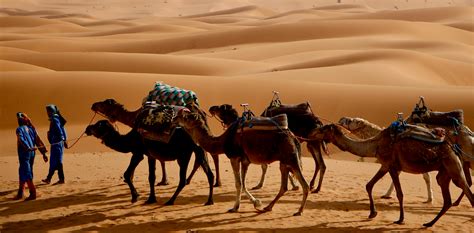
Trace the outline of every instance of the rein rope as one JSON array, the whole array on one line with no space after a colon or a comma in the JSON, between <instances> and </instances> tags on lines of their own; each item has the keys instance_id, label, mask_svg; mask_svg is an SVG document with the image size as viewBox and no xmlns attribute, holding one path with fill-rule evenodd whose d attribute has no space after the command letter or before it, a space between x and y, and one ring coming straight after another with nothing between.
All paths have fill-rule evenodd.
<instances>
[{"instance_id":1,"label":"rein rope","mask_svg":"<svg viewBox=\"0 0 474 233\"><path fill-rule=\"evenodd\" d=\"M76 145L83 136L84 138L85 133L85 129L82 133L77 139L71 146L68 146L68 150L69 149ZM89 125L91 124L97 114L97 113L96 111L88 124Z\"/></svg>"}]
</instances>

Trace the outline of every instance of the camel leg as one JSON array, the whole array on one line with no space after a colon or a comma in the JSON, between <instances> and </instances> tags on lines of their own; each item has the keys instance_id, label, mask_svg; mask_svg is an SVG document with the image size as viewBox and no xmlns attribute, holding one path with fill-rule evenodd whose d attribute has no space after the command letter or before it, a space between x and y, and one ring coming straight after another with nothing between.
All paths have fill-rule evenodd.
<instances>
[{"instance_id":1,"label":"camel leg","mask_svg":"<svg viewBox=\"0 0 474 233\"><path fill-rule=\"evenodd\" d=\"M469 187L472 185L472 178L470 172L470 163L468 162L463 162L463 170L467 183ZM458 198L453 204L453 206L458 206L460 203L464 195L464 192L462 192Z\"/></svg>"},{"instance_id":2,"label":"camel leg","mask_svg":"<svg viewBox=\"0 0 474 233\"><path fill-rule=\"evenodd\" d=\"M257 199L247 190L246 185L246 176L250 163L247 159L243 159L241 163L241 169L242 171L241 176L242 188L244 192L251 201L256 209L260 207L262 205L261 201Z\"/></svg>"},{"instance_id":3,"label":"camel leg","mask_svg":"<svg viewBox=\"0 0 474 233\"><path fill-rule=\"evenodd\" d=\"M312 179L310 183L310 189L314 188L314 183L318 172L319 170L319 180L318 185L316 189L311 192L314 193L318 193L321 189L324 176L326 170L326 166L321 152L321 146L319 142L315 142L312 144L308 144L307 146L312 155L314 160L315 160L315 172Z\"/></svg>"},{"instance_id":4,"label":"camel leg","mask_svg":"<svg viewBox=\"0 0 474 233\"><path fill-rule=\"evenodd\" d=\"M209 194L208 199L205 205L210 205L214 204L213 199L213 188L214 176L209 166L208 160L206 154L206 153L203 149L199 147L195 152L196 157L196 161L199 161L199 163L206 175L208 179L209 187Z\"/></svg>"},{"instance_id":5,"label":"camel leg","mask_svg":"<svg viewBox=\"0 0 474 233\"><path fill-rule=\"evenodd\" d=\"M288 177L290 182L292 186L292 190L295 191L299 189L299 187L295 179L293 174L291 172Z\"/></svg>"},{"instance_id":6,"label":"camel leg","mask_svg":"<svg viewBox=\"0 0 474 233\"><path fill-rule=\"evenodd\" d=\"M286 164L282 164L280 161L281 182L280 190L279 192L272 202L269 203L268 206L265 207L262 212L264 212L271 211L274 205L284 194L288 189L288 182L289 170Z\"/></svg>"},{"instance_id":7,"label":"camel leg","mask_svg":"<svg viewBox=\"0 0 474 233\"><path fill-rule=\"evenodd\" d=\"M372 192L374 186L388 171L385 167L381 167L379 170L371 180L367 183L366 188L369 198L370 211L369 218L373 218L377 216L377 212L375 207L373 199Z\"/></svg>"},{"instance_id":8,"label":"camel leg","mask_svg":"<svg viewBox=\"0 0 474 233\"><path fill-rule=\"evenodd\" d=\"M300 208L299 208L298 212L295 213L294 216L300 216L302 213L305 206L310 189L308 184L304 178L301 168L297 162L295 166L290 167L291 172L295 175L295 177L299 182L302 187L303 195L303 197Z\"/></svg>"},{"instance_id":9,"label":"camel leg","mask_svg":"<svg viewBox=\"0 0 474 233\"><path fill-rule=\"evenodd\" d=\"M132 198L131 202L133 203L137 201L139 195L135 188L133 184L133 178L135 169L138 165L143 159L143 154L139 153L140 154L133 153L128 167L123 176L124 178L125 183L127 183L129 187L131 192Z\"/></svg>"},{"instance_id":10,"label":"camel leg","mask_svg":"<svg viewBox=\"0 0 474 233\"><path fill-rule=\"evenodd\" d=\"M190 174L186 180L186 185L190 184L193 177L196 172L201 165L199 161L196 159L194 163L193 168ZM195 150L194 152L196 156L197 159L197 154L195 153L197 153Z\"/></svg>"},{"instance_id":11,"label":"camel leg","mask_svg":"<svg viewBox=\"0 0 474 233\"><path fill-rule=\"evenodd\" d=\"M157 182L157 186L164 186L169 184L167 178L167 174L166 170L165 161L160 161L160 163L162 170L162 179L158 184Z\"/></svg>"},{"instance_id":12,"label":"camel leg","mask_svg":"<svg viewBox=\"0 0 474 233\"><path fill-rule=\"evenodd\" d=\"M431 178L429 173L423 173L423 178L425 182L427 190L427 195L428 200L423 203L432 203L433 201L433 191L431 187Z\"/></svg>"},{"instance_id":13,"label":"camel leg","mask_svg":"<svg viewBox=\"0 0 474 233\"><path fill-rule=\"evenodd\" d=\"M474 207L474 198L473 194L470 189L466 178L463 172L461 171L458 172L453 174L453 172L449 171L452 178L453 182L455 185L463 190L463 192L466 196L470 202L471 206ZM456 175L459 174L461 175Z\"/></svg>"},{"instance_id":14,"label":"camel leg","mask_svg":"<svg viewBox=\"0 0 474 233\"><path fill-rule=\"evenodd\" d=\"M449 185L451 178L447 175L445 170L440 170L436 177L437 181L441 188L443 199L443 206L441 210L435 218L430 222L423 224L426 227L430 227L434 225L439 219L440 217L446 213L448 209L452 206L450 193L449 190Z\"/></svg>"},{"instance_id":15,"label":"camel leg","mask_svg":"<svg viewBox=\"0 0 474 233\"><path fill-rule=\"evenodd\" d=\"M390 185L389 189L387 191L381 198L386 199L391 199L391 193L392 193L394 189L394 186L393 181Z\"/></svg>"},{"instance_id":16,"label":"camel leg","mask_svg":"<svg viewBox=\"0 0 474 233\"><path fill-rule=\"evenodd\" d=\"M401 187L401 185L399 179L399 171L393 170L395 169L390 169L389 173L392 179L393 185L395 186L397 198L399 202L400 213L399 220L398 220L393 223L398 224L403 224L404 218L404 214L403 197L403 193Z\"/></svg>"},{"instance_id":17,"label":"camel leg","mask_svg":"<svg viewBox=\"0 0 474 233\"><path fill-rule=\"evenodd\" d=\"M180 168L179 173L179 183L177 188L175 192L171 198L164 204L167 205L173 205L177 197L186 184L186 174L188 165L190 160L191 154L190 152L188 155L184 156L184 158L179 158L178 160L178 164Z\"/></svg>"},{"instance_id":18,"label":"camel leg","mask_svg":"<svg viewBox=\"0 0 474 233\"><path fill-rule=\"evenodd\" d=\"M149 180L150 192L148 200L144 203L149 204L156 203L157 201L156 199L154 185L156 178L155 172L156 168L156 161L154 158L148 157L149 176L148 179Z\"/></svg>"},{"instance_id":19,"label":"camel leg","mask_svg":"<svg viewBox=\"0 0 474 233\"><path fill-rule=\"evenodd\" d=\"M220 177L219 159L219 154L211 154L212 157L214 162L216 175L216 182L214 186L215 187L221 187L222 185Z\"/></svg>"},{"instance_id":20,"label":"camel leg","mask_svg":"<svg viewBox=\"0 0 474 233\"><path fill-rule=\"evenodd\" d=\"M228 212L236 212L239 210L240 204L242 187L241 183L240 166L240 158L231 158L230 160L234 175L236 191L236 198L235 203L233 208L228 210Z\"/></svg>"},{"instance_id":21,"label":"camel leg","mask_svg":"<svg viewBox=\"0 0 474 233\"><path fill-rule=\"evenodd\" d=\"M261 165L262 171L262 173L260 181L257 185L258 186L253 187L252 190L262 189L261 188L263 187L266 173L268 168L268 165L267 164L263 164Z\"/></svg>"}]
</instances>

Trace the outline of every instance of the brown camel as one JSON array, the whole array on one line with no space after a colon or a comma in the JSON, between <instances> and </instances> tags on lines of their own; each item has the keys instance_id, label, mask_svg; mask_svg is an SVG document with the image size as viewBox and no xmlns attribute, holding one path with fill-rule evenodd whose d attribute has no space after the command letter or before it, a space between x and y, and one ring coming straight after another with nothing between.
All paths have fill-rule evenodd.
<instances>
[{"instance_id":1,"label":"brown camel","mask_svg":"<svg viewBox=\"0 0 474 233\"><path fill-rule=\"evenodd\" d=\"M245 177L250 163L259 164L268 164L275 161L280 161L281 183L280 191L272 202L261 211L271 211L274 205L287 190L287 186L288 176L290 171L294 174L302 187L303 191L303 198L300 208L294 215L301 215L303 211L309 191L309 187L304 178L301 171L300 156L300 148L299 143L289 130L281 128L276 129L242 128L239 122L237 122L227 129L221 136L215 137L206 125L202 115L197 112L195 108L191 107L191 112L186 111L182 111L178 113L174 121L185 129L195 141L199 143L204 149L212 154L217 154L223 151L231 161L234 175L237 195L234 207L228 212L237 212L240 206L241 193L242 189L250 199L257 210L261 202L250 194L245 185ZM268 119L262 121L269 122Z\"/></svg>"},{"instance_id":2,"label":"brown camel","mask_svg":"<svg viewBox=\"0 0 474 233\"><path fill-rule=\"evenodd\" d=\"M209 110L211 117L217 118L221 123L224 129L228 128L231 124L237 121L239 117L238 113L231 105L227 104L216 106L211 106ZM220 180L219 161L219 154L211 154L212 157L215 164L216 170L216 185L221 184ZM264 182L266 171L269 165L265 164L261 164L262 171L262 175L260 181L258 185L252 188L253 190L262 188ZM298 187L290 173L289 179L292 186L292 190L298 190ZM188 180L189 182L196 170L194 168L189 177ZM224 153L224 151L221 152Z\"/></svg>"},{"instance_id":3,"label":"brown camel","mask_svg":"<svg viewBox=\"0 0 474 233\"><path fill-rule=\"evenodd\" d=\"M463 110L456 110L449 112L441 112L433 111L426 106L424 99L421 95L419 102L416 105L410 116L406 120L407 123L414 124L421 124L426 127L431 128L444 128L448 133L448 138L452 143L456 145L458 154L459 154L463 162L463 169L468 185L472 186L472 180L470 172L470 168L474 168L474 133L466 126L464 124ZM455 206L459 205L464 195L462 192L458 199L452 204Z\"/></svg>"},{"instance_id":4,"label":"brown camel","mask_svg":"<svg viewBox=\"0 0 474 233\"><path fill-rule=\"evenodd\" d=\"M134 111L128 111L124 106L113 99L106 99L106 100L99 102L94 103L91 107L92 111L97 112L103 115L112 122L118 121L132 128L136 127L135 126L135 120L137 116L142 110L142 107ZM164 185L168 185L169 183L167 178L167 174L166 170L165 161L160 161L161 166L162 170L162 179L159 183L155 184L159 186ZM193 173L199 168L199 164L195 163L193 169ZM187 179L187 185L190 181L190 178ZM216 163L216 161L213 162Z\"/></svg>"},{"instance_id":5,"label":"brown camel","mask_svg":"<svg viewBox=\"0 0 474 233\"><path fill-rule=\"evenodd\" d=\"M170 161L177 160L178 164L180 168L179 173L179 183L175 192L171 198L164 205L173 205L175 200L186 184L186 171L193 152L195 153L197 163L202 167L207 176L209 184L209 196L205 205L209 205L213 204L212 193L213 195L213 175L209 167L205 153L200 147L196 145L190 136L183 129L176 129L170 139L169 143L165 143L158 141L154 141L145 139L138 133L136 129L132 129L127 135L121 135L116 131L112 124L105 120L101 120L93 125L89 125L86 129L86 134L94 136L102 140L105 145L117 151L125 153L132 152L133 154L131 162L127 170L123 176L130 189L132 194L132 202L136 201L138 194L133 184L133 176L135 168L143 158L143 154L148 154L149 164L153 164L149 168L149 174L150 196L147 203L151 203L156 202L154 189L155 173L155 160L164 161Z\"/></svg>"},{"instance_id":6,"label":"brown camel","mask_svg":"<svg viewBox=\"0 0 474 233\"><path fill-rule=\"evenodd\" d=\"M311 137L315 139L328 141L334 144L343 151L348 151L354 154L362 157L375 156L381 164L381 168L370 181L366 185L370 203L370 213L369 218L374 218L377 214L372 195L373 186L388 172L391 177L395 187L400 207L400 218L394 223L402 224L404 220L403 195L399 179L399 173L402 171L417 174L438 170L437 181L441 188L444 202L441 210L433 220L423 225L430 228L452 205L449 189L449 184L451 179L456 186L460 187L468 198L474 208L474 198L472 193L467 184L466 179L462 170L460 161L448 142L444 141L438 144L430 143L407 137L403 138L392 138L391 128L383 129L379 134L372 138L364 140L356 140L346 136L343 132L344 128L334 124L330 124L318 129L314 131Z\"/></svg>"},{"instance_id":7,"label":"brown camel","mask_svg":"<svg viewBox=\"0 0 474 233\"><path fill-rule=\"evenodd\" d=\"M362 118L343 117L339 120L339 124L343 127L349 130L352 134L361 139L368 139L373 137L380 133L384 129ZM423 177L426 184L427 190L427 194L428 198L424 203L433 203L433 191L431 187L431 178L429 173L423 173ZM387 199L391 198L391 194L394 190L394 186L393 181L386 193L381 198Z\"/></svg>"}]
</instances>

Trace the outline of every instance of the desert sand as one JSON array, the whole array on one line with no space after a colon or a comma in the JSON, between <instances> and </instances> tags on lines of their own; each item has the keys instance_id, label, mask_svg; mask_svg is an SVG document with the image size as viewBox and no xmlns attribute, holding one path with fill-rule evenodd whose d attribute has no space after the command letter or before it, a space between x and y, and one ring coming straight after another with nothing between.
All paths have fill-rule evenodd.
<instances>
[{"instance_id":1,"label":"desert sand","mask_svg":"<svg viewBox=\"0 0 474 233\"><path fill-rule=\"evenodd\" d=\"M434 204L423 204L427 193L421 175L401 174L401 182L405 193L406 225L391 224L398 218L398 202L395 197L389 200L379 198L391 182L387 175L374 189L379 214L374 220L368 220L368 201L365 185L380 167L377 163L357 161L357 157L331 147L332 155L325 157L328 166L321 194L311 194L303 216L293 217L301 199L301 192L290 191L270 213L258 214L244 196L240 214L230 214L225 211L232 207L235 189L229 161L222 155L224 187L215 188L215 206L203 206L208 191L203 171L199 172L178 198L175 207L161 205L172 195L178 181L178 168L174 162L167 163L171 185L157 188L158 204L143 205L148 193L146 160L139 167L134 180L141 195L138 203L130 204L129 188L120 180L131 155L112 151L90 136L83 138L65 154L66 184L60 186L40 185L40 181L47 173L48 166L37 158L35 164L35 179L40 197L34 202L13 201L18 178L15 129L17 125L14 113L21 111L29 115L45 141L48 124L44 105L55 103L68 121L66 127L71 144L79 137L94 115L90 108L94 102L112 97L129 109L137 109L156 81L196 91L203 109L226 102L237 107L242 103L249 103L252 110L259 114L270 102L273 91L279 91L283 103L310 102L314 111L326 123L334 122L343 116L361 117L382 126L389 126L399 112L409 114L420 96L424 96L428 107L440 111L464 109L466 126L474 128L474 7L473 0L316 0L225 0L165 0L161 1L141 0L0 0L0 7L0 185L0 232L108 231L119 232L142 231L291 231L295 232L384 231L454 231L468 232L474 230L474 212L465 199L459 207L452 208L432 229L421 228L422 224L432 219L441 208L442 198L433 174ZM277 163L270 166L265 188L253 193L267 203L277 194L280 180ZM309 180L314 169L312 158L304 157L303 162L305 178ZM252 166L247 182L251 187L259 178L260 168ZM210 123L215 135L223 132L219 123L211 118ZM454 199L461 192L452 185L451 190ZM119 124L120 133L126 133L130 128ZM158 180L162 176L157 168Z\"/></svg>"}]
</instances>

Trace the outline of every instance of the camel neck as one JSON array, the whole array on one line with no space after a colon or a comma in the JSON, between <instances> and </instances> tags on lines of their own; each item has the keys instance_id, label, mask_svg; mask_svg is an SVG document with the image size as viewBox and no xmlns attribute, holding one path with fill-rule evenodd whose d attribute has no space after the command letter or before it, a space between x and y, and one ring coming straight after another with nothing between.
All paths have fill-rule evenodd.
<instances>
[{"instance_id":1,"label":"camel neck","mask_svg":"<svg viewBox=\"0 0 474 233\"><path fill-rule=\"evenodd\" d=\"M203 125L190 129L185 130L188 131L193 139L195 141L207 151L212 154L220 154L224 153L224 148L225 140L227 136L227 131L222 134L223 135L217 136L218 137L214 136L213 135L209 128Z\"/></svg>"},{"instance_id":2,"label":"camel neck","mask_svg":"<svg viewBox=\"0 0 474 233\"><path fill-rule=\"evenodd\" d=\"M122 107L118 108L117 108L114 115L115 115L115 120L116 120L132 128L134 127L135 118L141 109L141 108L138 109L134 111L129 111Z\"/></svg>"},{"instance_id":3,"label":"camel neck","mask_svg":"<svg viewBox=\"0 0 474 233\"><path fill-rule=\"evenodd\" d=\"M332 141L331 142L337 146L339 148L344 151L347 151L358 156L363 157L375 157L376 153L377 146L377 142L381 133L376 136L369 139L361 140L355 140L348 137L340 132L339 132L337 133L336 133Z\"/></svg>"},{"instance_id":4,"label":"camel neck","mask_svg":"<svg viewBox=\"0 0 474 233\"><path fill-rule=\"evenodd\" d=\"M132 145L135 140L133 140L134 133L133 130L129 133L125 135L120 135L117 131L113 130L114 131L110 131L104 135L101 139L106 146L114 150L124 153L132 152L133 148L133 145Z\"/></svg>"}]
</instances>

